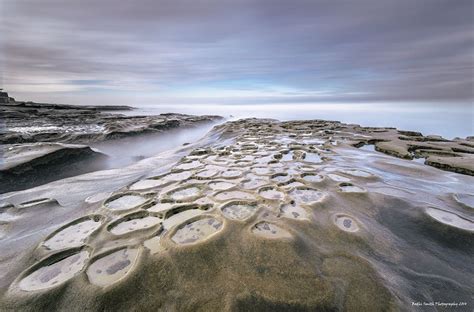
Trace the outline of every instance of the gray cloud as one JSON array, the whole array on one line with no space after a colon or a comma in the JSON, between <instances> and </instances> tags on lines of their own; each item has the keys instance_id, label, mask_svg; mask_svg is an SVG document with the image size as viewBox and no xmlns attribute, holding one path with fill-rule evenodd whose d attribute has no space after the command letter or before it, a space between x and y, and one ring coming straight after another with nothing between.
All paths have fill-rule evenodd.
<instances>
[{"instance_id":1,"label":"gray cloud","mask_svg":"<svg viewBox=\"0 0 474 312\"><path fill-rule=\"evenodd\" d=\"M452 1L423 0L415 1L209 1L101 0L65 1L59 0L3 0L0 47L2 84L17 96L61 99L61 95L88 94L98 97L113 93L142 93L151 98L159 98L177 102L214 100L229 103L392 101L472 101L474 97L474 62L473 1Z\"/></svg>"}]
</instances>

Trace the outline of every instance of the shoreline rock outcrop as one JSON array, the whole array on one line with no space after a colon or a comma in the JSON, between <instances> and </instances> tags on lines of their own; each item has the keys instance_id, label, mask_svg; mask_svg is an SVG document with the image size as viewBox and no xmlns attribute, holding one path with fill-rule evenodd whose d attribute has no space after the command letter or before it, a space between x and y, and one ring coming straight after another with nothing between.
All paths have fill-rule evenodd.
<instances>
[{"instance_id":1,"label":"shoreline rock outcrop","mask_svg":"<svg viewBox=\"0 0 474 312\"><path fill-rule=\"evenodd\" d=\"M93 151L89 146L74 146L70 144L89 145L94 143L150 134L159 134L174 129L192 128L200 125L216 123L224 118L212 115L198 116L179 114L164 114L152 116L126 116L118 113L134 108L127 106L80 106L60 104L53 104L16 101L5 92L0 92L0 113L2 117L0 125L0 147L3 151L2 166L6 168L0 170L0 193L28 188L57 179L106 168L105 161L106 155ZM12 167L11 162L26 155L37 155L28 162Z\"/></svg>"},{"instance_id":2,"label":"shoreline rock outcrop","mask_svg":"<svg viewBox=\"0 0 474 312\"><path fill-rule=\"evenodd\" d=\"M441 170L412 161L354 147L373 140L389 140L399 135L395 129L381 128L362 129L358 126L322 120L281 122L273 120L247 119L219 124L200 141L122 169L91 173L4 196L5 205L0 208L2 220L0 232L0 310L14 309L21 311L56 309L99 311L109 310L240 311L403 311L412 309L412 302L464 302L469 309L473 303L474 275L471 269L474 250L473 185L474 177Z\"/></svg>"}]
</instances>

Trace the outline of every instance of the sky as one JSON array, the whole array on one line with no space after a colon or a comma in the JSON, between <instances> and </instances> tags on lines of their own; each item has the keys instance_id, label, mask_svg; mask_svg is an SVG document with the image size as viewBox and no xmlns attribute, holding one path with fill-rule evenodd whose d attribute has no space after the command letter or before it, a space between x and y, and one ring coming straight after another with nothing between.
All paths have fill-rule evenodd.
<instances>
[{"instance_id":1,"label":"sky","mask_svg":"<svg viewBox=\"0 0 474 312\"><path fill-rule=\"evenodd\" d=\"M167 0L0 0L0 85L19 100L80 104L119 104L142 103L149 105L172 104L239 104L407 102L474 103L474 2L469 0L393 0L327 1L235 0L195 1Z\"/></svg>"}]
</instances>

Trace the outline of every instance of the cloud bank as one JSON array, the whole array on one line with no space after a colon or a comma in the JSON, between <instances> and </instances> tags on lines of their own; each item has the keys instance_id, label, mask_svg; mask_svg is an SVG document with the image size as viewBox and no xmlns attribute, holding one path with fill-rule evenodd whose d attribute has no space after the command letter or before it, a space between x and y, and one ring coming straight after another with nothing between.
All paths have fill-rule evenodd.
<instances>
[{"instance_id":1,"label":"cloud bank","mask_svg":"<svg viewBox=\"0 0 474 312\"><path fill-rule=\"evenodd\" d=\"M64 102L85 101L100 103L139 101L152 104L169 103L221 103L225 104L399 101L459 101L471 103L474 98L474 9L472 1L407 0L397 1L308 1L254 0L250 1L100 0L65 1L61 0L6 0L1 2L0 76L2 86L14 96L24 99Z\"/></svg>"}]
</instances>

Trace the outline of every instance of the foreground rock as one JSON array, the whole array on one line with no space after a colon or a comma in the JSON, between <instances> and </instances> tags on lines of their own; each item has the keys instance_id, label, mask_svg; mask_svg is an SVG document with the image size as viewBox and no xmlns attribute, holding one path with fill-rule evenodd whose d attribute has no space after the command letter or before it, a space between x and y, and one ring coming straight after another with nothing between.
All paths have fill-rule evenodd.
<instances>
[{"instance_id":1,"label":"foreground rock","mask_svg":"<svg viewBox=\"0 0 474 312\"><path fill-rule=\"evenodd\" d=\"M412 161L353 147L374 139L389 141L395 129L368 129L327 121L279 122L268 120L242 120L218 126L203 140L166 155L146 160L123 170L103 171L55 182L35 189L10 194L3 198L0 256L0 309L17 311L63 309L82 311L125 310L154 311L158 310L181 311L404 311L413 309L412 302L466 302L458 311L469 310L473 303L474 275L471 269L474 251L473 194L474 177L444 171Z\"/></svg>"}]
</instances>

